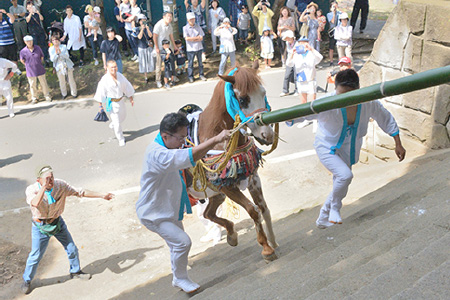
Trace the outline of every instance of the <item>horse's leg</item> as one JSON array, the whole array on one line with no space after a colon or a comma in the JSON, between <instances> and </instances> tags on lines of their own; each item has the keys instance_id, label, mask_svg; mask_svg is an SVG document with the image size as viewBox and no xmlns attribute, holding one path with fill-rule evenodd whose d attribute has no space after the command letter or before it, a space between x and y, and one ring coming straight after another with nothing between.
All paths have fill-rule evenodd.
<instances>
[{"instance_id":1,"label":"horse's leg","mask_svg":"<svg viewBox=\"0 0 450 300\"><path fill-rule=\"evenodd\" d=\"M262 255L265 260L273 260L277 258L274 249L268 244L266 235L265 234L262 223L261 213L258 207L254 204L236 187L227 187L220 190L232 200L246 209L251 218L254 220L257 233L257 238L258 242L263 248Z\"/></svg>"},{"instance_id":2,"label":"horse's leg","mask_svg":"<svg viewBox=\"0 0 450 300\"><path fill-rule=\"evenodd\" d=\"M234 230L234 223L226 219L218 217L216 214L218 207L224 202L225 198L225 194L219 194L209 198L209 202L206 209L205 208L204 217L210 220L215 223L216 223L227 229L227 241L229 245L233 246L237 246L238 242L237 234Z\"/></svg>"},{"instance_id":3,"label":"horse's leg","mask_svg":"<svg viewBox=\"0 0 450 300\"><path fill-rule=\"evenodd\" d=\"M273 230L272 221L270 211L267 205L263 195L260 178L256 171L253 176L249 180L248 189L251 195L254 202L260 209L264 219L266 226L267 232L267 236L269 243L273 248L279 247L275 240L275 236Z\"/></svg>"}]
</instances>

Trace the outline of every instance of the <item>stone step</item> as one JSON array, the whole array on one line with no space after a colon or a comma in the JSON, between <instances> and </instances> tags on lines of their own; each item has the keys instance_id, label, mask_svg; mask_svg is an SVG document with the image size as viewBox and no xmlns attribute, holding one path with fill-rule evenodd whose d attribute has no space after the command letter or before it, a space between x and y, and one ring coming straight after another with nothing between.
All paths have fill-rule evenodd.
<instances>
[{"instance_id":1,"label":"stone step","mask_svg":"<svg viewBox=\"0 0 450 300\"><path fill-rule=\"evenodd\" d=\"M449 260L450 254L450 233L447 233L440 239L432 243L425 249L413 256L406 259L395 265L389 270L379 276L368 285L365 286L349 297L347 299L386 299L392 297L413 285L423 276L437 268L443 263Z\"/></svg>"},{"instance_id":2,"label":"stone step","mask_svg":"<svg viewBox=\"0 0 450 300\"><path fill-rule=\"evenodd\" d=\"M391 238L384 237L372 245L358 252L341 263L331 267L327 274L327 278L339 276L337 280L319 290L310 296L308 299L323 299L327 297L335 299L341 299L350 294L358 290L363 286L369 284L376 277L407 257L410 257L416 253L421 251L434 241L440 238L447 231L439 224L443 224L449 219L449 215L439 217L431 226L424 226L423 222L412 229L411 232L417 228L424 228L407 237L400 236L400 244L396 245L397 243L391 239L395 237L395 234L390 234ZM428 214L435 214L435 211L430 210ZM388 251L384 252L383 247L387 247ZM364 263L365 258L368 262ZM373 257L369 257L372 253ZM361 261L363 262L357 265Z\"/></svg>"},{"instance_id":3,"label":"stone step","mask_svg":"<svg viewBox=\"0 0 450 300\"><path fill-rule=\"evenodd\" d=\"M420 279L411 287L399 293L390 299L397 300L422 299L442 299L442 295L448 295L450 284L450 261L448 260L437 268L425 275Z\"/></svg>"},{"instance_id":4,"label":"stone step","mask_svg":"<svg viewBox=\"0 0 450 300\"><path fill-rule=\"evenodd\" d=\"M282 270L286 271L286 269L293 265L301 266L307 264L315 259L319 256L316 252L322 253L322 252L326 253L327 244L326 242L316 240L312 237L308 237L305 241L313 242L313 239L318 249L310 248L306 244L306 253L300 254L298 252L298 248L292 250L293 252L287 255L293 257L283 257L278 261L272 263L267 267L265 267L264 273L271 273L281 269ZM267 287L266 281L257 282L257 278L249 278L249 279L244 281L242 285L249 284L251 283L250 287L248 291L246 291L246 287L243 287L244 290L241 292L250 292L254 288L270 289L273 287ZM353 232L353 234L350 233L348 238L345 239L344 244L347 240L351 240L354 235L358 235L358 230L361 229L361 226L355 226L354 228L346 230L346 233ZM284 281L283 274L291 274L289 272L284 272L276 277L282 282ZM340 241L336 236L337 235L332 234L335 238L335 241L338 245ZM384 225L381 225L381 235L384 230ZM392 219L396 220L398 219L395 215ZM331 230L336 228L330 228L326 231ZM349 255L344 253L340 255ZM289 281L290 277L285 279ZM295 274L295 270L291 271ZM294 276L297 281L298 278ZM300 258L296 257L300 256ZM294 262L293 260L297 260ZM253 276L257 277L257 275Z\"/></svg>"}]
</instances>

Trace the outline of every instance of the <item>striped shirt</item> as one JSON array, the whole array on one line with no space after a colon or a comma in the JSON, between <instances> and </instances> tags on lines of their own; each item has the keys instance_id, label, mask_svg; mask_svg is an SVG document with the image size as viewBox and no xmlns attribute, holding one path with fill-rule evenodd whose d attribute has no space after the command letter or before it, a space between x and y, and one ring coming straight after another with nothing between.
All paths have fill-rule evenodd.
<instances>
[{"instance_id":1,"label":"striped shirt","mask_svg":"<svg viewBox=\"0 0 450 300\"><path fill-rule=\"evenodd\" d=\"M10 45L15 43L14 38L11 22L10 22L9 18L3 18L0 24L0 46L5 46Z\"/></svg>"}]
</instances>

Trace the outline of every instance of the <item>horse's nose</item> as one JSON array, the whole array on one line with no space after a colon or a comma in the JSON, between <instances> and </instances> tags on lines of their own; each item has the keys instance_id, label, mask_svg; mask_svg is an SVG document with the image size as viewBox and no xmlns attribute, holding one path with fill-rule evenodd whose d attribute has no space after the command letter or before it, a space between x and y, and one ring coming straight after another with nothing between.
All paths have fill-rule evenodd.
<instances>
[{"instance_id":1,"label":"horse's nose","mask_svg":"<svg viewBox=\"0 0 450 300\"><path fill-rule=\"evenodd\" d=\"M262 131L261 136L264 140L266 142L269 144L272 144L273 142L273 133L271 132L263 132Z\"/></svg>"}]
</instances>

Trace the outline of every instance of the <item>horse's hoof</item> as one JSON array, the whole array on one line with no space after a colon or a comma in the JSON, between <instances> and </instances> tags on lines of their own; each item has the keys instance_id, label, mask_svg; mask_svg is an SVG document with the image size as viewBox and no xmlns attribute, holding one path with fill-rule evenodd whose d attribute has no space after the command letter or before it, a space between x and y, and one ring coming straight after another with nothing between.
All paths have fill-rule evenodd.
<instances>
[{"instance_id":1,"label":"horse's hoof","mask_svg":"<svg viewBox=\"0 0 450 300\"><path fill-rule=\"evenodd\" d=\"M266 263L268 263L277 259L278 259L278 257L274 251L272 254L270 254L266 255L262 254L263 258L264 259Z\"/></svg>"},{"instance_id":2,"label":"horse's hoof","mask_svg":"<svg viewBox=\"0 0 450 300\"><path fill-rule=\"evenodd\" d=\"M233 247L238 245L238 236L236 232L235 232L231 235L227 234L227 241L230 246L234 246Z\"/></svg>"}]
</instances>

